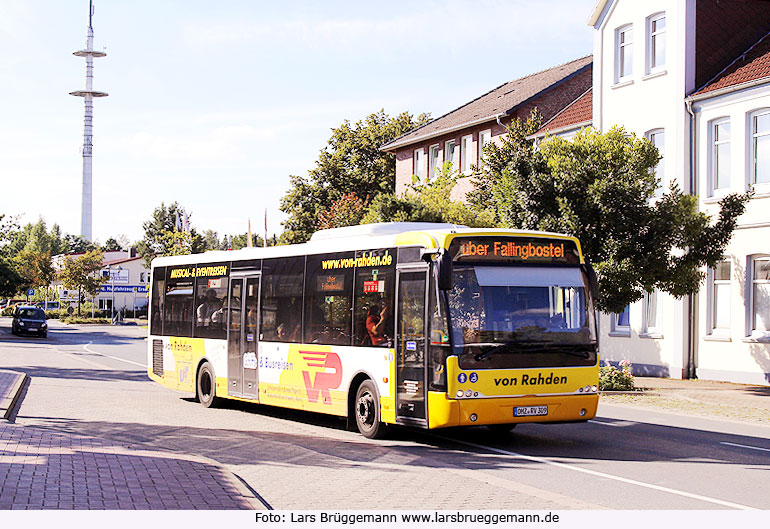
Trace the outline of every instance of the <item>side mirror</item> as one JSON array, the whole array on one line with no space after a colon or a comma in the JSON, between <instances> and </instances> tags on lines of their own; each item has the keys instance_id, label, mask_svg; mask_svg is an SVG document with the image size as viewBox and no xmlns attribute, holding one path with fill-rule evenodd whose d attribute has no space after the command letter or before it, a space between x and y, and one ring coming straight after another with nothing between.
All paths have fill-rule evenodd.
<instances>
[{"instance_id":1,"label":"side mirror","mask_svg":"<svg viewBox=\"0 0 770 529\"><path fill-rule=\"evenodd\" d=\"M435 261L437 276L438 288L441 290L450 290L452 287L452 278L453 264L451 255L447 252L443 250Z\"/></svg>"},{"instance_id":2,"label":"side mirror","mask_svg":"<svg viewBox=\"0 0 770 529\"><path fill-rule=\"evenodd\" d=\"M590 263L587 262L581 266L586 274L589 282L589 289L592 297L595 299L599 296L598 285L598 278L595 271L593 267Z\"/></svg>"}]
</instances>

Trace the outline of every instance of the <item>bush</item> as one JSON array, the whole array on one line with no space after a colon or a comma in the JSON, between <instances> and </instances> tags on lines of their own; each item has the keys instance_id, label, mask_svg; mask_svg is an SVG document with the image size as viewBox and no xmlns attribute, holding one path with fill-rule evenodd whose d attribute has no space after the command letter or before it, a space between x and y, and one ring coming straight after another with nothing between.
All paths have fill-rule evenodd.
<instances>
[{"instance_id":1,"label":"bush","mask_svg":"<svg viewBox=\"0 0 770 529\"><path fill-rule=\"evenodd\" d=\"M111 320L108 318L94 318L83 316L79 317L75 315L73 316L62 317L61 321L65 323L78 324L94 324L107 325L111 323Z\"/></svg>"},{"instance_id":2,"label":"bush","mask_svg":"<svg viewBox=\"0 0 770 529\"><path fill-rule=\"evenodd\" d=\"M601 366L599 376L599 387L600 391L632 391L635 389L634 378L632 374L632 364L627 360L620 361L620 369L611 365Z\"/></svg>"}]
</instances>

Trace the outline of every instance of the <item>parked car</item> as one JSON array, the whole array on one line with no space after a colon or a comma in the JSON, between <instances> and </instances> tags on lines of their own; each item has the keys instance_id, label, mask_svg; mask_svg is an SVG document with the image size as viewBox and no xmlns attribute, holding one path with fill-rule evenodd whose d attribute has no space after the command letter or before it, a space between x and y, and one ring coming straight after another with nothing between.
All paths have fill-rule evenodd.
<instances>
[{"instance_id":1,"label":"parked car","mask_svg":"<svg viewBox=\"0 0 770 529\"><path fill-rule=\"evenodd\" d=\"M12 333L16 335L27 334L36 334L45 338L47 334L48 327L45 314L42 309L32 306L18 306L14 312L12 323Z\"/></svg>"}]
</instances>

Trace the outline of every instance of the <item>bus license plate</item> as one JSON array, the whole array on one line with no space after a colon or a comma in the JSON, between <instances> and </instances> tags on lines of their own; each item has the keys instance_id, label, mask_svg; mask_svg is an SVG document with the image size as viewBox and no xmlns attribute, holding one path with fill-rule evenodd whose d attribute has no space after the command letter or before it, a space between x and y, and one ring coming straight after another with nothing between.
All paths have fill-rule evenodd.
<instances>
[{"instance_id":1,"label":"bus license plate","mask_svg":"<svg viewBox=\"0 0 770 529\"><path fill-rule=\"evenodd\" d=\"M522 406L518 407L514 407L514 417L535 416L544 416L548 414L548 406Z\"/></svg>"}]
</instances>

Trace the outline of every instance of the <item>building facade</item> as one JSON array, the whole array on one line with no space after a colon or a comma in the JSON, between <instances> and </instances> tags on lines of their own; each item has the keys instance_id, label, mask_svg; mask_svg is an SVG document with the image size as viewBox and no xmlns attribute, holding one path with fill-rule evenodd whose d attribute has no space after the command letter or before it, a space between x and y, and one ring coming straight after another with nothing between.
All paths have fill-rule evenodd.
<instances>
[{"instance_id":1,"label":"building facade","mask_svg":"<svg viewBox=\"0 0 770 529\"><path fill-rule=\"evenodd\" d=\"M770 385L770 114L770 2L759 0L599 0L587 21L594 30L593 55L507 83L425 125L384 145L382 149L396 154L396 193L404 192L414 176L430 179L447 159L464 174L470 174L470 165L479 165L481 149L487 141L498 141L511 119L526 118L535 106L544 117L544 126L531 137L538 142L548 134L571 138L583 127L592 126L604 133L616 125L655 144L663 158L654 170L660 182L654 201L674 184L683 192L698 196L698 209L717 219L720 199L729 193L755 189L722 260L714 270L704 270L705 282L699 293L679 299L655 290L619 314L602 314L599 319L600 353L606 362L632 361L636 375L707 379ZM463 179L453 192L455 199L462 199L471 188L470 179Z\"/></svg>"},{"instance_id":2,"label":"building facade","mask_svg":"<svg viewBox=\"0 0 770 529\"><path fill-rule=\"evenodd\" d=\"M535 107L547 121L592 87L592 57L588 56L504 84L448 113L382 146L382 150L396 154L396 194L402 194L412 182L413 175L421 179L430 179L447 161L452 162L452 168L464 175L471 175L471 166L479 166L484 144L491 141L498 141L512 120L517 118L526 119ZM460 179L452 194L453 199L463 199L472 186L468 176Z\"/></svg>"},{"instance_id":3,"label":"building facade","mask_svg":"<svg viewBox=\"0 0 770 529\"><path fill-rule=\"evenodd\" d=\"M672 184L699 197L699 209L717 219L719 199L731 192L743 192L753 185L756 190L725 253L725 259L715 270L705 270L706 282L698 294L677 299L660 292L650 293L621 314L603 315L600 320L602 356L609 361L631 360L638 374L770 384L770 336L769 269L770 213L766 204L770 202L770 149L765 163L764 131L770 124L763 116L770 107L770 69L764 67L767 35L770 30L770 3L758 1L651 0L645 2L610 0L598 2L588 22L594 27L593 126L603 131L620 124L629 132L651 140L664 156L656 169L661 194Z\"/></svg>"},{"instance_id":4,"label":"building facade","mask_svg":"<svg viewBox=\"0 0 770 529\"><path fill-rule=\"evenodd\" d=\"M148 303L150 275L150 269L146 267L143 258L133 250L127 251L105 251L101 270L98 272L103 282L100 291L93 299L95 309L109 312L120 311L126 316L146 314ZM50 286L57 291L59 300L63 306L70 305L77 302L78 294L76 290L68 290L57 280ZM82 254L58 255L53 258L54 265L58 270L66 257L77 257Z\"/></svg>"}]
</instances>

